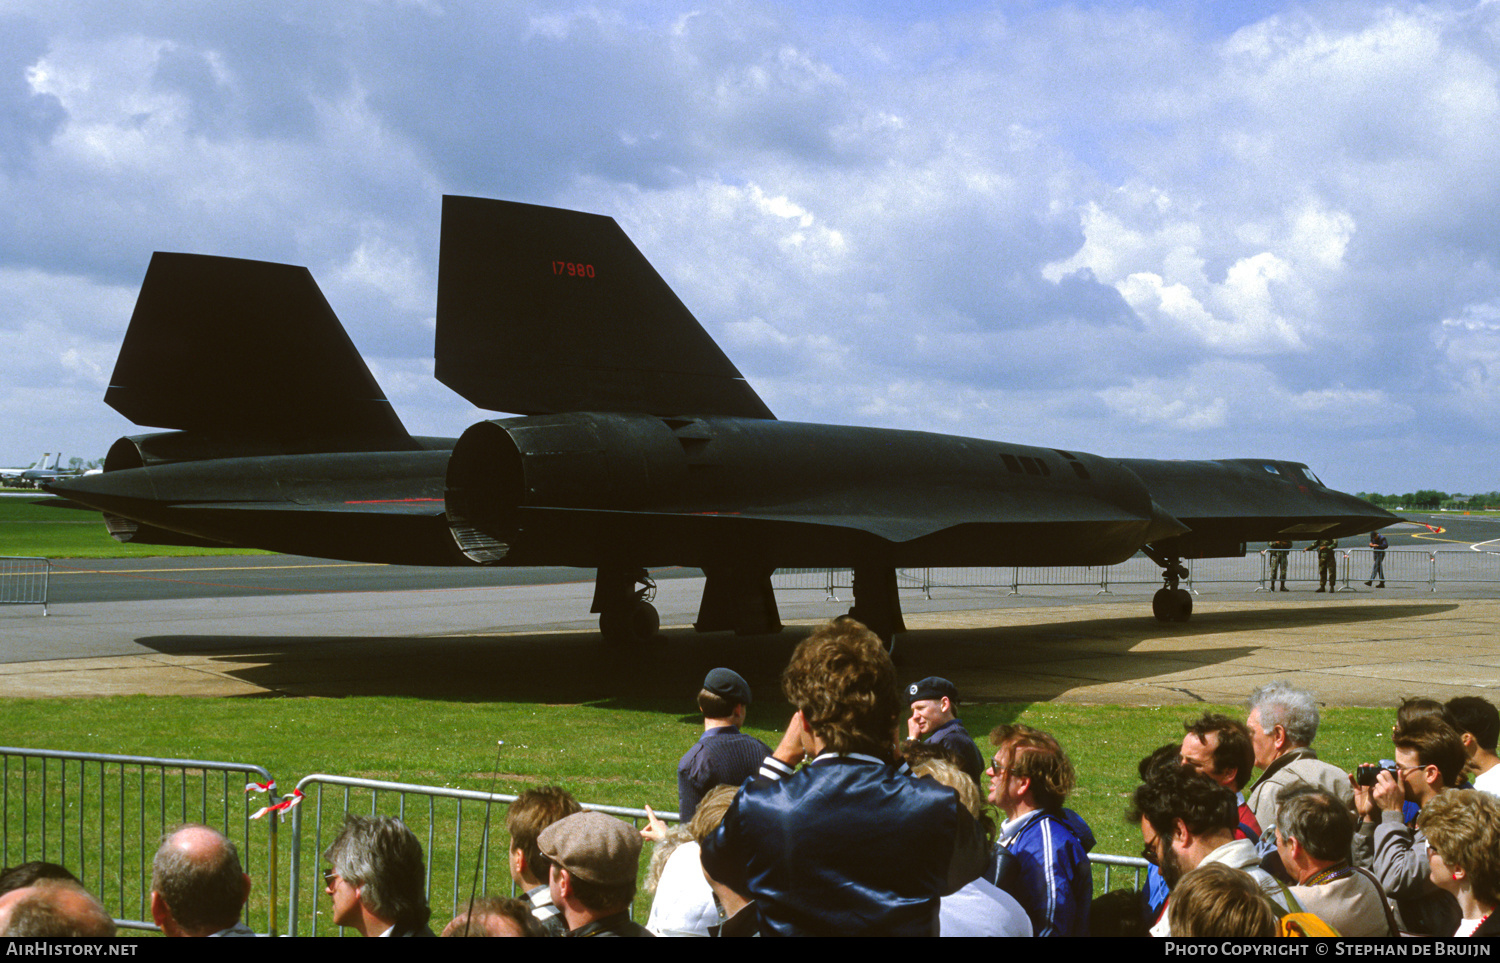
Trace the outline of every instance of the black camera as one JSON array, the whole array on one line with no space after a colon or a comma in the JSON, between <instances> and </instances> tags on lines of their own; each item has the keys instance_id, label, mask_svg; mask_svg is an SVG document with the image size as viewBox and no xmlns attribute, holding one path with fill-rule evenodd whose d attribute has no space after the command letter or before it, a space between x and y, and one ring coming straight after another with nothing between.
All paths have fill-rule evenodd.
<instances>
[{"instance_id":1,"label":"black camera","mask_svg":"<svg viewBox=\"0 0 1500 963\"><path fill-rule=\"evenodd\" d=\"M1395 779L1398 771L1395 761L1390 760L1382 760L1378 763L1366 763L1357 765L1356 780L1358 785L1371 788L1375 785L1378 773L1383 770L1389 772Z\"/></svg>"}]
</instances>

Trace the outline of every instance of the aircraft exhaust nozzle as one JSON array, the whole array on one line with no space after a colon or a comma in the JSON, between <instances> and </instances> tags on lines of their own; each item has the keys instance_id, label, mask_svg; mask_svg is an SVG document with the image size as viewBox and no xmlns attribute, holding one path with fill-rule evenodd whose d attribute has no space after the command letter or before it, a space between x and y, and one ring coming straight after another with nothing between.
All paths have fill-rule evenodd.
<instances>
[{"instance_id":1,"label":"aircraft exhaust nozzle","mask_svg":"<svg viewBox=\"0 0 1500 963\"><path fill-rule=\"evenodd\" d=\"M455 541L467 557L482 564L495 564L506 558L521 536L526 508L571 508L605 510L638 510L653 500L679 491L687 471L682 446L664 422L652 416L583 412L480 422L468 428L456 443L448 464L445 494L446 516Z\"/></svg>"},{"instance_id":2,"label":"aircraft exhaust nozzle","mask_svg":"<svg viewBox=\"0 0 1500 963\"><path fill-rule=\"evenodd\" d=\"M503 562L510 550L510 545L458 519L450 511L449 516L449 528L459 548L466 557L478 564L485 565L494 565Z\"/></svg>"}]
</instances>

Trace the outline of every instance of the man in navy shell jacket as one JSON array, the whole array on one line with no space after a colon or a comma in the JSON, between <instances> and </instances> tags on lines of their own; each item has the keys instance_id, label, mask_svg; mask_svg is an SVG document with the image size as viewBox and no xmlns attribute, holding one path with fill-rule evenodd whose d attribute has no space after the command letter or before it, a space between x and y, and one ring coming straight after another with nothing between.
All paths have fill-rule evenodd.
<instances>
[{"instance_id":1,"label":"man in navy shell jacket","mask_svg":"<svg viewBox=\"0 0 1500 963\"><path fill-rule=\"evenodd\" d=\"M901 713L894 668L878 637L857 622L846 617L824 626L799 645L782 677L785 693L797 710L778 748L735 799L718 830L702 842L702 867L712 879L754 900L762 935L924 936L937 935L939 900L980 875L985 857L980 830L954 791L932 780L914 778L895 752L895 736ZM792 768L808 754L815 758L798 772Z\"/></svg>"}]
</instances>

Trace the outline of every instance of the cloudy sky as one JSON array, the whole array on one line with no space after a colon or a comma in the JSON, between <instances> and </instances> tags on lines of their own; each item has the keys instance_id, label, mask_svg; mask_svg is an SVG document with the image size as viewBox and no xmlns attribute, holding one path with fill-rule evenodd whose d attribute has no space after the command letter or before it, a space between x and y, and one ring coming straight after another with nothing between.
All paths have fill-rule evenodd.
<instances>
[{"instance_id":1,"label":"cloudy sky","mask_svg":"<svg viewBox=\"0 0 1500 963\"><path fill-rule=\"evenodd\" d=\"M602 0L580 3L336 0L301 3L0 0L0 465L26 465L48 450L95 459L132 426L101 400L151 252L190 251L308 265L411 431L452 436L484 415L430 377L441 194L452 192L582 209L615 217L782 419L926 429L1115 455L1170 458L1261 456L1307 461L1329 484L1351 491L1490 491L1500 480L1500 4L968 2Z\"/></svg>"}]
</instances>

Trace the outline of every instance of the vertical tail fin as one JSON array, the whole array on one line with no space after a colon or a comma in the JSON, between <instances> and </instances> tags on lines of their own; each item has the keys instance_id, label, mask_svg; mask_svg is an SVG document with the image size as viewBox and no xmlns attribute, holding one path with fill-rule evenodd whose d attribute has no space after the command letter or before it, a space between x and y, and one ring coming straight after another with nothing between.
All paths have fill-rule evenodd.
<instances>
[{"instance_id":1,"label":"vertical tail fin","mask_svg":"<svg viewBox=\"0 0 1500 963\"><path fill-rule=\"evenodd\" d=\"M774 418L765 404L611 217L490 199L449 196L444 198L437 317L436 377L480 408L526 415L594 411Z\"/></svg>"},{"instance_id":2,"label":"vertical tail fin","mask_svg":"<svg viewBox=\"0 0 1500 963\"><path fill-rule=\"evenodd\" d=\"M308 270L303 267L211 256L158 252L151 261L104 400L137 424L231 436L269 438L292 444L341 439L410 438Z\"/></svg>"}]
</instances>

